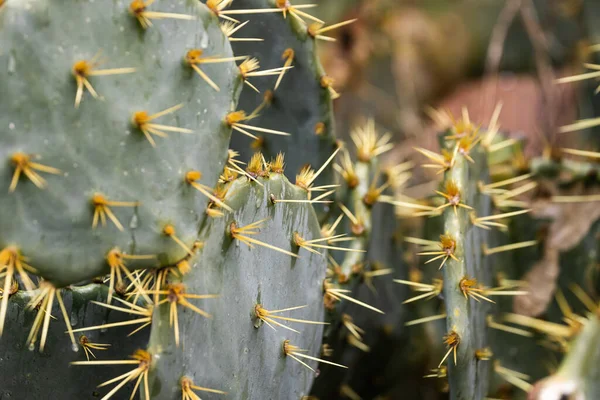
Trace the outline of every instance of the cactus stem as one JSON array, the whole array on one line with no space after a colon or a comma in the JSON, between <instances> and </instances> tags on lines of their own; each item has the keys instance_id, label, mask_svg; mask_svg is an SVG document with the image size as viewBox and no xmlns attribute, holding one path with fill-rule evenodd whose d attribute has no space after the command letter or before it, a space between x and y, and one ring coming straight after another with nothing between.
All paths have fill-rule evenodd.
<instances>
[{"instance_id":1,"label":"cactus stem","mask_svg":"<svg viewBox=\"0 0 600 400\"><path fill-rule=\"evenodd\" d=\"M284 340L283 345L283 352L285 356L288 356L311 370L316 373L316 371L306 363L299 359L298 357L308 359L314 361L320 362L339 367L344 368L348 368L346 366L328 361L307 355L302 353L308 351L300 348L296 346L291 344L289 340Z\"/></svg>"},{"instance_id":2,"label":"cactus stem","mask_svg":"<svg viewBox=\"0 0 600 400\"><path fill-rule=\"evenodd\" d=\"M89 337L88 339L85 335L81 335L79 339L79 345L83 348L87 361L91 360L90 359L90 354L93 358L97 358L96 357L92 350L106 350L112 345L108 344L103 344L90 342Z\"/></svg>"},{"instance_id":3,"label":"cactus stem","mask_svg":"<svg viewBox=\"0 0 600 400\"><path fill-rule=\"evenodd\" d=\"M340 301L340 299L344 299L366 308L377 312L382 314L386 314L384 312L368 304L353 298L345 294L351 292L351 290L345 289L334 288L332 284L326 279L323 284L325 292L325 296L336 301Z\"/></svg>"},{"instance_id":4,"label":"cactus stem","mask_svg":"<svg viewBox=\"0 0 600 400\"><path fill-rule=\"evenodd\" d=\"M108 217L120 231L124 231L124 228L118 219L109 207L136 207L140 205L140 202L131 202L113 201L109 200L101 194L95 193L91 201L94 208L92 227L94 229L98 226L98 222L101 222L102 226L106 226L106 217Z\"/></svg>"},{"instance_id":5,"label":"cactus stem","mask_svg":"<svg viewBox=\"0 0 600 400\"><path fill-rule=\"evenodd\" d=\"M59 174L62 172L58 169L37 163L31 161L31 156L21 152L17 152L12 155L10 159L15 168L9 189L9 192L14 192L17 186L20 177L22 173L33 182L36 187L41 189L45 188L47 184L44 178L37 173L36 171L46 172L52 174Z\"/></svg>"},{"instance_id":6,"label":"cactus stem","mask_svg":"<svg viewBox=\"0 0 600 400\"><path fill-rule=\"evenodd\" d=\"M530 241L527 241L509 244L492 248L488 248L485 242L482 247L484 255L490 255L513 250L534 246L538 244L538 240L534 240Z\"/></svg>"},{"instance_id":7,"label":"cactus stem","mask_svg":"<svg viewBox=\"0 0 600 400\"><path fill-rule=\"evenodd\" d=\"M242 227L238 227L236 223L232 222L230 226L230 233L233 238L238 240L245 244L251 248L255 247L252 245L257 245L274 250L287 255L297 258L300 256L291 252L255 239L247 235L253 235L259 233L253 229L260 229L263 223L269 219L267 218L264 219L260 220Z\"/></svg>"},{"instance_id":8,"label":"cactus stem","mask_svg":"<svg viewBox=\"0 0 600 400\"><path fill-rule=\"evenodd\" d=\"M448 346L448 350L442 359L438 367L439 368L445 361L451 353L453 353L454 365L457 365L457 349L459 345L461 340L459 335L455 330L451 330L447 335L445 335L443 339L445 344Z\"/></svg>"},{"instance_id":9,"label":"cactus stem","mask_svg":"<svg viewBox=\"0 0 600 400\"><path fill-rule=\"evenodd\" d=\"M257 304L254 309L255 315L260 321L264 322L273 329L275 330L271 323L275 325L279 326L297 333L301 333L300 332L274 320L277 319L285 321L302 323L311 324L325 325L329 323L323 322L306 320L293 318L279 316L273 314L290 311L302 308L307 307L307 305L293 307L277 310L270 311L265 309L259 304Z\"/></svg>"},{"instance_id":10,"label":"cactus stem","mask_svg":"<svg viewBox=\"0 0 600 400\"><path fill-rule=\"evenodd\" d=\"M94 301L91 302L102 307L142 317L138 319L106 324L75 329L71 332L79 332L102 329L106 329L119 326L125 326L137 324L143 324L127 335L131 336L142 329L151 324L154 307L150 302L147 307L141 307L133 303L128 302L117 297L114 298L121 303L128 306L129 308L118 307L113 305Z\"/></svg>"},{"instance_id":11,"label":"cactus stem","mask_svg":"<svg viewBox=\"0 0 600 400\"><path fill-rule=\"evenodd\" d=\"M406 322L404 326L411 326L443 319L444 319L448 316L444 313L442 314L436 315L422 318Z\"/></svg>"},{"instance_id":12,"label":"cactus stem","mask_svg":"<svg viewBox=\"0 0 600 400\"><path fill-rule=\"evenodd\" d=\"M77 84L77 90L75 100L75 108L78 108L82 99L84 89L87 89L94 98L98 98L98 95L88 79L88 77L95 76L117 75L128 74L136 72L136 68L125 68L103 69L99 70L94 68L99 66L103 61L99 60L102 51L98 51L90 61L84 60L80 60L74 63L72 68L72 72Z\"/></svg>"},{"instance_id":13,"label":"cactus stem","mask_svg":"<svg viewBox=\"0 0 600 400\"><path fill-rule=\"evenodd\" d=\"M212 393L221 394L226 394L228 393L220 390L212 389L206 387L202 387L194 385L192 380L189 377L183 376L180 381L182 392L182 400L201 400L193 391L194 390Z\"/></svg>"},{"instance_id":14,"label":"cactus stem","mask_svg":"<svg viewBox=\"0 0 600 400\"><path fill-rule=\"evenodd\" d=\"M525 379L530 379L529 376L507 368L501 366L497 360L494 364L494 371L499 375L505 380L523 391L528 392L532 389L532 385L525 381Z\"/></svg>"},{"instance_id":15,"label":"cactus stem","mask_svg":"<svg viewBox=\"0 0 600 400\"><path fill-rule=\"evenodd\" d=\"M148 374L152 359L151 354L143 350L137 350L132 357L134 360L115 360L93 361L79 361L71 362L71 365L83 365L87 366L104 365L137 365L136 368L124 374L100 384L98 387L106 386L120 381L120 383L116 386L100 400L109 400L115 393L129 382L137 379L136 383L132 392L131 398L134 398L137 391L142 380L144 381L144 394L145 400L150 400L150 395L148 381Z\"/></svg>"},{"instance_id":16,"label":"cactus stem","mask_svg":"<svg viewBox=\"0 0 600 400\"><path fill-rule=\"evenodd\" d=\"M149 7L155 0L133 0L130 4L129 9L130 13L137 19L141 26L145 29L152 26L151 19L161 19L168 18L186 20L195 20L195 17L191 15L171 13L159 12L151 11L147 11L147 7Z\"/></svg>"},{"instance_id":17,"label":"cactus stem","mask_svg":"<svg viewBox=\"0 0 600 400\"><path fill-rule=\"evenodd\" d=\"M58 289L48 281L41 281L39 291L26 306L30 309L39 308L26 342L29 347L33 348L37 339L37 335L42 329L39 350L43 352L48 332L54 298L57 298L66 327L72 343L73 348L76 352L77 347L70 321L60 293L60 289Z\"/></svg>"}]
</instances>

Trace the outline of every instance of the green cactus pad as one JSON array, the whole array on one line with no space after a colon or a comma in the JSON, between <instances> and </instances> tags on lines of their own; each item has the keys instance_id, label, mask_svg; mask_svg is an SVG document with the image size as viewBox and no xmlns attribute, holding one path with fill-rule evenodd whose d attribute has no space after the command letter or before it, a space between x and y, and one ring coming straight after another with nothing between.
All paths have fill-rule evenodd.
<instances>
[{"instance_id":1,"label":"green cactus pad","mask_svg":"<svg viewBox=\"0 0 600 400\"><path fill-rule=\"evenodd\" d=\"M150 266L170 264L185 255L185 251L161 231L169 223L175 228L177 237L190 247L196 237L208 199L184 182L184 174L191 169L204 173L200 183L214 187L226 159L231 130L222 123L224 116L234 108L239 90L239 72L233 62L202 65L201 69L221 88L218 93L182 60L189 49L201 49L206 56L232 57L232 51L216 20L203 5L193 0L170 4L157 2L146 11L178 14L161 18L149 17L152 25L145 30L123 1L108 7L102 2L87 0L64 5L48 0L7 1L0 11L0 130L0 188L3 192L0 210L0 247L16 246L42 276L61 286L103 274L109 269L104 256L115 245L130 254L157 254ZM102 76L86 75L100 98L94 99L86 87L78 108L74 108L77 86L72 70L78 60L87 60L89 68L92 58L101 51L95 61L104 61L93 70L136 68ZM32 155L30 161L58 169L60 173L36 172L47 181L47 187L41 190L22 172L13 193L7 194L16 168L10 160L17 153ZM108 217L106 226L92 229L94 209L90 200L96 192L110 201L139 202L138 206L109 206L123 228L121 232ZM146 111L149 116L181 104L181 108L153 120L168 137L152 136L157 144L155 148L132 123L133 112ZM173 132L169 127L186 129L192 133Z\"/></svg>"},{"instance_id":2,"label":"green cactus pad","mask_svg":"<svg viewBox=\"0 0 600 400\"><path fill-rule=\"evenodd\" d=\"M263 135L264 140L261 150L265 155L272 156L282 150L286 155L288 177L292 178L304 165L309 164L315 169L319 168L335 148L333 109L330 92L321 86L321 78L325 73L318 59L315 41L307 32L307 26L302 24L288 13L286 20L281 13L267 13L235 16L241 20L250 22L233 36L237 37L262 38L264 42L232 42L232 46L236 53L241 53L256 57L260 61L261 69L269 69L283 67L285 60L282 55L286 49L294 50L293 68L285 72L278 89L273 92L271 104L264 108L252 123L258 126L282 131L292 134L288 136ZM265 91L274 89L278 76L251 78L252 83L262 92L258 93L247 87L241 95L239 108L249 112L262 102ZM231 9L253 9L274 8L276 3L272 0L235 0ZM241 152L244 158L249 158L253 150L249 147L253 139L236 132L232 139L232 148ZM329 170L319 178L319 182L331 183L333 179L333 171Z\"/></svg>"},{"instance_id":3,"label":"green cactus pad","mask_svg":"<svg viewBox=\"0 0 600 400\"><path fill-rule=\"evenodd\" d=\"M102 390L95 387L100 383L113 378L122 370L126 373L126 367L108 367L89 368L69 366L69 362L86 360L85 352L81 347L75 352L65 332L66 328L58 305L55 301L52 314L57 319L50 322L47 342L43 355L36 351L29 351L25 340L37 312L23 309L32 298L33 292L20 291L10 297L9 307L4 335L0 344L0 368L3 372L0 376L0 398L11 398L34 399L41 398L97 400ZM83 327L123 321L130 319L129 315L118 312L109 311L105 308L89 303L90 300L105 301L108 290L106 285L90 284L65 291L63 297L74 329ZM111 344L107 350L92 350L98 360L113 359L122 359L147 343L149 330L146 329L128 338L128 334L135 329L135 326L124 326L101 331L99 330L74 334L77 340L84 334L91 342Z\"/></svg>"},{"instance_id":4,"label":"green cactus pad","mask_svg":"<svg viewBox=\"0 0 600 400\"><path fill-rule=\"evenodd\" d=\"M235 211L231 216L207 221L200 235L204 247L194 261L192 271L181 279L188 293L201 294L219 294L219 299L189 300L212 315L211 320L180 307L179 315L181 340L180 348L176 348L173 329L169 324L169 306L164 306L155 314L149 348L155 359L150 382L152 400L179 398L181 391L180 378L187 375L197 385L225 391L230 399L299 398L307 394L312 383L314 373L290 357L283 356L283 340L290 339L292 344L306 350L307 355L319 357L323 326L277 320L301 332L296 333L272 324L276 330L264 324L258 325L254 307L260 303L266 310L277 310L291 307L308 305L302 309L278 314L283 316L314 321L323 321L322 285L326 269L326 258L295 247L292 237L296 231L306 240L320 237L320 228L313 209L308 204L288 203L271 204L271 193L278 199L306 199L306 193L288 182L284 176L274 174L268 179L258 178L264 184L264 188L255 183L249 183L243 178L233 183L226 201ZM264 226L252 237L266 243L299 254L297 258L257 245L253 249L228 235L228 230L233 221L240 227L266 218ZM316 361L301 359L316 369Z\"/></svg>"}]
</instances>

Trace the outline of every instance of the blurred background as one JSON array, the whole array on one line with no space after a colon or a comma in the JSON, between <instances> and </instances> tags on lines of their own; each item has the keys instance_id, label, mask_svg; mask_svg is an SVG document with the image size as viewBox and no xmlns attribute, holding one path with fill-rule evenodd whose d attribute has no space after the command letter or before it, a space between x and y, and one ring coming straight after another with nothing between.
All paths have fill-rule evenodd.
<instances>
[{"instance_id":1,"label":"blurred background","mask_svg":"<svg viewBox=\"0 0 600 400\"><path fill-rule=\"evenodd\" d=\"M320 17L326 21L339 21L358 18L357 22L335 31L336 43L323 43L320 47L322 61L327 72L336 81L336 89L344 95L335 102L339 136L349 131L358 116L372 116L381 128L393 133L395 140L406 142L391 157L395 159L411 157L413 144L431 149L434 139L432 121L427 115L427 107L444 108L459 118L462 107L467 107L472 121L479 124L488 122L497 103L503 103L500 125L509 136L526 138L525 155L541 154L542 150L564 145L568 135L557 135L557 128L574 120L593 116L600 101L594 97L595 82L591 80L571 84L555 85L554 79L582 72L582 62L594 62L593 45L600 32L600 2L591 0L338 0L322 2L319 7Z\"/></svg>"},{"instance_id":2,"label":"blurred background","mask_svg":"<svg viewBox=\"0 0 600 400\"><path fill-rule=\"evenodd\" d=\"M596 53L600 44L600 0L325 0L319 3L317 15L328 23L353 19L358 21L328 33L336 42L319 42L321 60L341 97L334 102L338 137L347 142L352 128L367 118L374 118L380 132L390 132L397 146L384 156L384 163L395 165L408 160L419 166L425 160L413 148L437 149L440 127L433 110L445 110L458 119L466 107L471 121L486 127L498 104L502 104L499 122L503 136L519 139L519 148L502 167L509 170L490 171L499 176L515 176L529 170L531 159L560 161L562 147L599 151L600 137L597 127L560 134L560 128L577 120L600 116L600 99L596 95L597 79L590 79L558 84L558 79L588 72L600 61ZM444 379L424 379L445 349L434 343L443 333L444 325L428 324L408 332L402 323L418 316L436 314L438 303L416 306L378 323L364 319L359 326L379 326L375 338L365 340L371 344L371 353L343 360L353 367L345 375L326 369L316 383L314 393L318 399L447 399L447 387ZM560 320L560 311L552 300L559 268L557 259L560 250L560 263L583 248L597 249L600 230L589 225L598 218L597 206L591 208L575 205L559 208L542 206L539 215L552 215L555 223L526 220L516 225L514 241L529 237L548 237L555 259L537 249L518 251L499 262L518 265L513 273L537 284L536 291L544 299L537 301L508 301L500 308ZM534 349L508 334L498 340L504 344L503 363L530 376L532 383L557 370L560 357L547 348ZM433 169L413 168L411 181L403 193L412 198L426 198L439 186L439 177ZM526 394L500 379L491 384L491 399L524 399ZM441 227L432 222L401 219L399 236L420 232L439 232ZM427 281L421 274L423 261L414 256L415 250L402 252L408 280ZM378 294L360 293L359 298L375 302L396 296L396 310L408 294L381 285ZM589 240L570 252L556 243L571 235L579 240L578 229L589 233ZM557 181L540 185L529 198L544 198L544 192L555 193ZM597 275L586 277L588 294L598 296ZM588 271L599 271L597 262ZM392 300L385 307L395 309Z\"/></svg>"}]
</instances>

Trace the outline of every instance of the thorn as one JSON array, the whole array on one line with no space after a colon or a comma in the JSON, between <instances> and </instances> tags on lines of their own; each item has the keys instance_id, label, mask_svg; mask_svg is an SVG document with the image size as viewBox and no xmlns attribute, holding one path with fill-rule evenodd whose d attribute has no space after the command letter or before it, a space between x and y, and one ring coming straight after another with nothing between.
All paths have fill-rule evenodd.
<instances>
[{"instance_id":1,"label":"thorn","mask_svg":"<svg viewBox=\"0 0 600 400\"><path fill-rule=\"evenodd\" d=\"M288 48L284 50L284 51L281 58L284 60L284 64L282 69L281 70L275 85L274 90L275 92L278 88L283 78L285 73L287 70L287 68L291 67L295 56L295 52L292 48Z\"/></svg>"},{"instance_id":2,"label":"thorn","mask_svg":"<svg viewBox=\"0 0 600 400\"><path fill-rule=\"evenodd\" d=\"M283 309L270 311L264 308L263 308L261 304L256 304L254 311L256 318L261 321L265 323L272 328L275 329L271 324L273 324L292 331L297 333L301 333L300 332L287 326L275 320L281 320L285 321L302 323L309 324L328 325L329 323L325 322L313 321L293 318L280 316L275 314L283 312L291 311L307 307L307 305L291 307Z\"/></svg>"},{"instance_id":3,"label":"thorn","mask_svg":"<svg viewBox=\"0 0 600 400\"><path fill-rule=\"evenodd\" d=\"M152 25L151 19L163 19L167 18L183 20L194 20L197 18L191 15L173 13L150 11L147 10L147 7L151 5L155 0L135 0L130 3L129 10L131 14L135 17L143 28L146 29Z\"/></svg>"},{"instance_id":4,"label":"thorn","mask_svg":"<svg viewBox=\"0 0 600 400\"><path fill-rule=\"evenodd\" d=\"M188 134L193 133L193 130L171 126L152 123L153 120L181 109L185 105L179 104L154 114L150 115L145 111L137 111L132 116L132 122L133 126L140 130L153 147L157 147L152 135L165 138L168 137L166 131Z\"/></svg>"},{"instance_id":5,"label":"thorn","mask_svg":"<svg viewBox=\"0 0 600 400\"><path fill-rule=\"evenodd\" d=\"M444 313L445 314L436 315L422 318L406 322L404 326L411 326L443 319L445 319L447 315Z\"/></svg>"},{"instance_id":6,"label":"thorn","mask_svg":"<svg viewBox=\"0 0 600 400\"><path fill-rule=\"evenodd\" d=\"M144 383L145 400L150 400L150 394L148 380L148 374L152 360L151 354L144 350L137 350L131 358L133 360L116 360L94 361L77 361L69 363L72 365L82 365L86 366L105 365L136 365L136 368L126 373L102 383L97 387L101 387L119 382L109 393L102 398L102 400L106 400L112 397L115 393L129 382L136 381L131 397L133 399L142 380Z\"/></svg>"},{"instance_id":7,"label":"thorn","mask_svg":"<svg viewBox=\"0 0 600 400\"><path fill-rule=\"evenodd\" d=\"M445 234L440 236L440 240L438 244L440 250L436 251L429 251L417 253L417 255L431 255L436 256L426 261L425 264L432 262L441 258L443 259L439 268L440 269L443 267L448 259L451 258L456 261L459 259L455 256L456 246L456 242L449 234Z\"/></svg>"},{"instance_id":8,"label":"thorn","mask_svg":"<svg viewBox=\"0 0 600 400\"><path fill-rule=\"evenodd\" d=\"M332 284L325 279L323 286L325 291L325 295L328 296L337 301L340 301L340 299L344 299L366 308L372 310L381 314L385 314L384 312L376 308L365 303L355 299L345 294L346 293L350 293L351 291L347 289L334 288Z\"/></svg>"},{"instance_id":9,"label":"thorn","mask_svg":"<svg viewBox=\"0 0 600 400\"><path fill-rule=\"evenodd\" d=\"M210 393L221 394L225 395L228 393L223 391L194 385L192 380L186 376L184 376L180 379L180 383L182 392L182 400L196 400L200 399L194 392L194 390L199 391Z\"/></svg>"},{"instance_id":10,"label":"thorn","mask_svg":"<svg viewBox=\"0 0 600 400\"><path fill-rule=\"evenodd\" d=\"M185 63L189 66L207 83L216 91L220 91L220 89L206 74L199 66L203 64L216 63L233 62L239 60L245 59L248 57L244 56L222 58L218 58L218 56L209 56L203 57L203 49L192 49L187 52L184 58Z\"/></svg>"},{"instance_id":11,"label":"thorn","mask_svg":"<svg viewBox=\"0 0 600 400\"><path fill-rule=\"evenodd\" d=\"M15 168L9 188L9 193L13 193L16 188L22 173L38 188L43 189L47 186L47 184L44 178L35 171L38 171L57 175L62 173L61 171L55 168L30 161L32 156L21 152L17 152L12 155L10 160Z\"/></svg>"},{"instance_id":12,"label":"thorn","mask_svg":"<svg viewBox=\"0 0 600 400\"><path fill-rule=\"evenodd\" d=\"M159 306L163 304L169 303L169 324L174 330L176 346L179 346L180 341L177 305L187 308L206 318L212 318L212 316L203 310L194 305L187 300L192 299L206 299L220 297L217 295L211 294L199 295L186 293L186 286L181 283L176 284L168 284L164 290L157 290L147 291L144 293L149 294L162 295L166 297L165 299L159 301L156 305Z\"/></svg>"},{"instance_id":13,"label":"thorn","mask_svg":"<svg viewBox=\"0 0 600 400\"><path fill-rule=\"evenodd\" d=\"M111 344L104 344L94 343L90 342L88 338L84 335L81 335L79 339L79 344L83 349L87 360L90 361L90 355L95 359L96 357L92 350L108 350Z\"/></svg>"},{"instance_id":14,"label":"thorn","mask_svg":"<svg viewBox=\"0 0 600 400\"><path fill-rule=\"evenodd\" d=\"M515 250L517 249L529 247L534 246L538 244L538 240L534 240L530 241L527 241L509 244L508 245L500 246L492 248L488 248L484 242L483 247L483 254L487 256L488 255L494 254L502 252Z\"/></svg>"},{"instance_id":15,"label":"thorn","mask_svg":"<svg viewBox=\"0 0 600 400\"><path fill-rule=\"evenodd\" d=\"M212 193L213 189L205 185L196 182L202 178L202 173L198 171L192 170L186 173L185 178L185 182L193 187L220 207L230 212L233 212L233 209L223 202L217 197Z\"/></svg>"},{"instance_id":16,"label":"thorn","mask_svg":"<svg viewBox=\"0 0 600 400\"><path fill-rule=\"evenodd\" d=\"M76 81L77 89L75 100L75 108L78 108L81 102L84 91L86 88L95 99L100 98L88 79L88 78L94 76L120 75L124 74L128 74L136 72L136 68L124 68L102 69L95 69L102 63L99 59L101 52L99 51L90 61L84 60L80 60L74 63L72 69L72 73Z\"/></svg>"},{"instance_id":17,"label":"thorn","mask_svg":"<svg viewBox=\"0 0 600 400\"><path fill-rule=\"evenodd\" d=\"M186 251L186 253L193 257L194 253L181 239L179 239L176 235L176 231L174 226L170 224L166 224L168 225L165 225L162 231L165 236L169 237L175 241L182 249Z\"/></svg>"},{"instance_id":18,"label":"thorn","mask_svg":"<svg viewBox=\"0 0 600 400\"><path fill-rule=\"evenodd\" d=\"M92 197L91 201L94 208L94 212L92 224L92 228L94 229L98 226L98 222L101 222L102 226L106 226L106 218L107 216L120 231L125 231L122 225L110 208L111 207L136 207L141 204L138 202L131 202L113 201L109 200L101 194L97 193Z\"/></svg>"},{"instance_id":19,"label":"thorn","mask_svg":"<svg viewBox=\"0 0 600 400\"><path fill-rule=\"evenodd\" d=\"M452 330L445 335L443 339L445 344L448 348L448 352L447 352L438 366L439 369L448 357L452 352L454 356L454 365L457 365L457 349L459 345L461 340L459 334L454 330Z\"/></svg>"},{"instance_id":20,"label":"thorn","mask_svg":"<svg viewBox=\"0 0 600 400\"><path fill-rule=\"evenodd\" d=\"M230 233L232 238L236 239L245 244L251 248L255 247L252 245L257 245L274 250L287 255L297 258L300 256L291 252L255 239L248 235L254 235L259 232L254 229L260 229L267 218L264 219L260 220L242 227L238 227L236 223L232 222L230 226Z\"/></svg>"},{"instance_id":21,"label":"thorn","mask_svg":"<svg viewBox=\"0 0 600 400\"><path fill-rule=\"evenodd\" d=\"M283 351L284 355L290 357L304 366L308 368L312 371L316 373L316 371L306 363L299 359L299 357L302 358L327 364L343 368L348 368L346 366L328 361L307 355L302 353L308 351L299 348L291 344L289 340L284 340L283 345Z\"/></svg>"}]
</instances>

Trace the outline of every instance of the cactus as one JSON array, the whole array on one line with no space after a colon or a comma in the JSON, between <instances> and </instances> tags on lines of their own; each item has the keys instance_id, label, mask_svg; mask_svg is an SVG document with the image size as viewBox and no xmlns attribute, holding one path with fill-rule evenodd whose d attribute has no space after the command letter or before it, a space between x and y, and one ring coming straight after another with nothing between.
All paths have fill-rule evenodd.
<instances>
[{"instance_id":1,"label":"cactus","mask_svg":"<svg viewBox=\"0 0 600 400\"><path fill-rule=\"evenodd\" d=\"M275 13L265 13L239 18L250 20L236 35L242 41L232 41L232 47L236 53L241 52L256 57L266 71L275 70L272 76L261 78L252 84L261 92L253 90L244 90L240 98L240 109L251 111L259 104L260 110L255 120L258 125L280 130L290 135L256 134L254 139L245 135L233 135L231 147L240 152L243 159L247 159L256 151L261 151L268 157L275 157L278 152L285 152L288 165L286 170L290 179L306 165L316 168L323 164L337 146L335 141L332 99L336 96L335 91L329 89L329 82L326 74L319 62L316 49L318 40L314 38L316 27L323 24L312 20L308 20L309 28L292 14L286 19ZM273 8L277 2L270 0L238 0L232 3L232 10ZM327 170L320 178L319 182L333 182L333 171ZM244 41L248 39L261 39L261 41ZM281 71L277 68L290 68Z\"/></svg>"},{"instance_id":2,"label":"cactus","mask_svg":"<svg viewBox=\"0 0 600 400\"><path fill-rule=\"evenodd\" d=\"M403 278L404 270L400 247L397 241L393 201L389 188L401 190L410 177L410 163L404 163L390 167L380 165L380 156L392 148L389 135L379 135L372 120L356 126L351 133L354 148L343 148L340 160L334 167L339 174L343 185L339 192L340 203L338 208L331 211L330 236L340 230L352 233L352 239L347 246L355 251L342 254L333 250L329 274L331 285L352 292L353 301L345 299L327 304L330 325L326 327L324 341L332 353L332 360L348 366L347 370L336 369L325 365L311 392L313 396L320 399L358 396L375 389L371 387L376 376L383 373L382 368L392 355L382 345L397 340L405 331L394 327L403 327L404 310L401 304L401 292L397 291L390 277Z\"/></svg>"},{"instance_id":3,"label":"cactus","mask_svg":"<svg viewBox=\"0 0 600 400\"><path fill-rule=\"evenodd\" d=\"M490 182L488 164L495 168L506 157L498 154L499 149L510 147L511 140L503 140L493 119L486 131L477 133L464 114L462 120L452 122L451 129L441 135L445 153L438 155L424 149L418 149L434 163L428 165L445 172L444 181L437 193L442 201L431 200L438 206L425 214L436 217L442 210L443 232L436 250L434 241L412 238L405 239L423 247L421 254L437 262L443 276L443 283L413 280L399 281L423 293L408 300L429 299L440 296L445 304L445 312L439 315L420 318L409 324L428 322L433 323L428 332L439 332L439 323L432 322L444 318L446 332L443 341L447 349L442 353L443 361L429 376L448 379L451 398L468 399L485 397L504 398L502 392L508 383L525 392L530 392L532 387L525 378L538 378L547 374L545 362L526 362L523 357L534 360L546 359L547 350L535 349L531 339L541 333L555 344L572 338L578 324L567 326L557 324L564 318L574 322L578 317L571 315L563 294L573 286L578 298L589 299L583 289L573 283L585 286L588 292L595 284L589 281L597 259L597 215L593 201L598 197L593 194L576 195L565 188L582 181L595 185L595 166L563 159L558 162L542 159L531 162L529 171L518 176L503 176L500 181ZM512 313L514 304L526 304L548 293L549 299L536 313L545 312L556 284L560 289L556 292L558 308L552 306L548 311L549 322ZM560 182L549 198L526 202L518 197L544 184L562 170L560 178L570 177L570 182ZM558 282L545 282L542 276L528 278L530 287L520 280L537 261L539 273L553 274L552 260L559 263L556 273L561 272ZM553 203L550 213L554 219L547 239L536 233L546 223L542 211ZM586 215L585 222L581 223L565 237L564 225L578 214ZM491 209L499 209L501 214L492 214ZM437 275L425 272L430 280ZM508 295L518 295L513 302Z\"/></svg>"},{"instance_id":4,"label":"cactus","mask_svg":"<svg viewBox=\"0 0 600 400\"><path fill-rule=\"evenodd\" d=\"M0 62L9 67L0 73L2 135L0 141L0 183L9 193L2 195L0 249L2 351L3 369L12 368L17 380L1 379L1 386L7 395L25 396L50 366L72 363L68 373L52 378L52 384L36 386L35 391L59 398L103 395L105 399L123 395L124 386L142 398L194 398L205 391L234 398L269 398L276 382L283 396L307 394L318 362L345 366L318 358L324 322L322 297L345 293L324 284L327 247L313 207L332 193L310 196L318 189L313 182L329 170L319 157L299 174L294 186L285 178L282 153L268 162L257 153L243 170L236 152L228 149L232 131L289 134L251 121L259 113L254 106L243 112L237 104L240 90L261 74L249 48L231 49L232 33L244 27L221 22L252 11L227 8L229 1L207 1L206 5L190 0L175 4L138 0L106 9L90 0L60 8L48 0L7 1L0 8ZM285 73L274 99L312 77L319 86L322 73L314 54L312 39L293 37L310 28L301 21L302 8L274 1L268 24L297 50L300 81L289 81L295 69L266 70L265 75ZM310 119L289 104L294 121L321 122L316 144L329 162L335 157L329 88L312 85L304 105L312 106ZM270 63L285 46L282 42L261 54ZM38 347L45 356L25 351ZM128 373L115 379L117 367ZM67 335L72 345L64 347Z\"/></svg>"},{"instance_id":5,"label":"cactus","mask_svg":"<svg viewBox=\"0 0 600 400\"><path fill-rule=\"evenodd\" d=\"M596 308L585 320L582 330L570 346L569 352L565 357L558 371L554 374L536 384L533 388L530 398L534 400L550 398L557 398L568 397L578 399L592 399L599 395L598 380L599 375L598 366L598 361L600 345L600 324Z\"/></svg>"}]
</instances>

